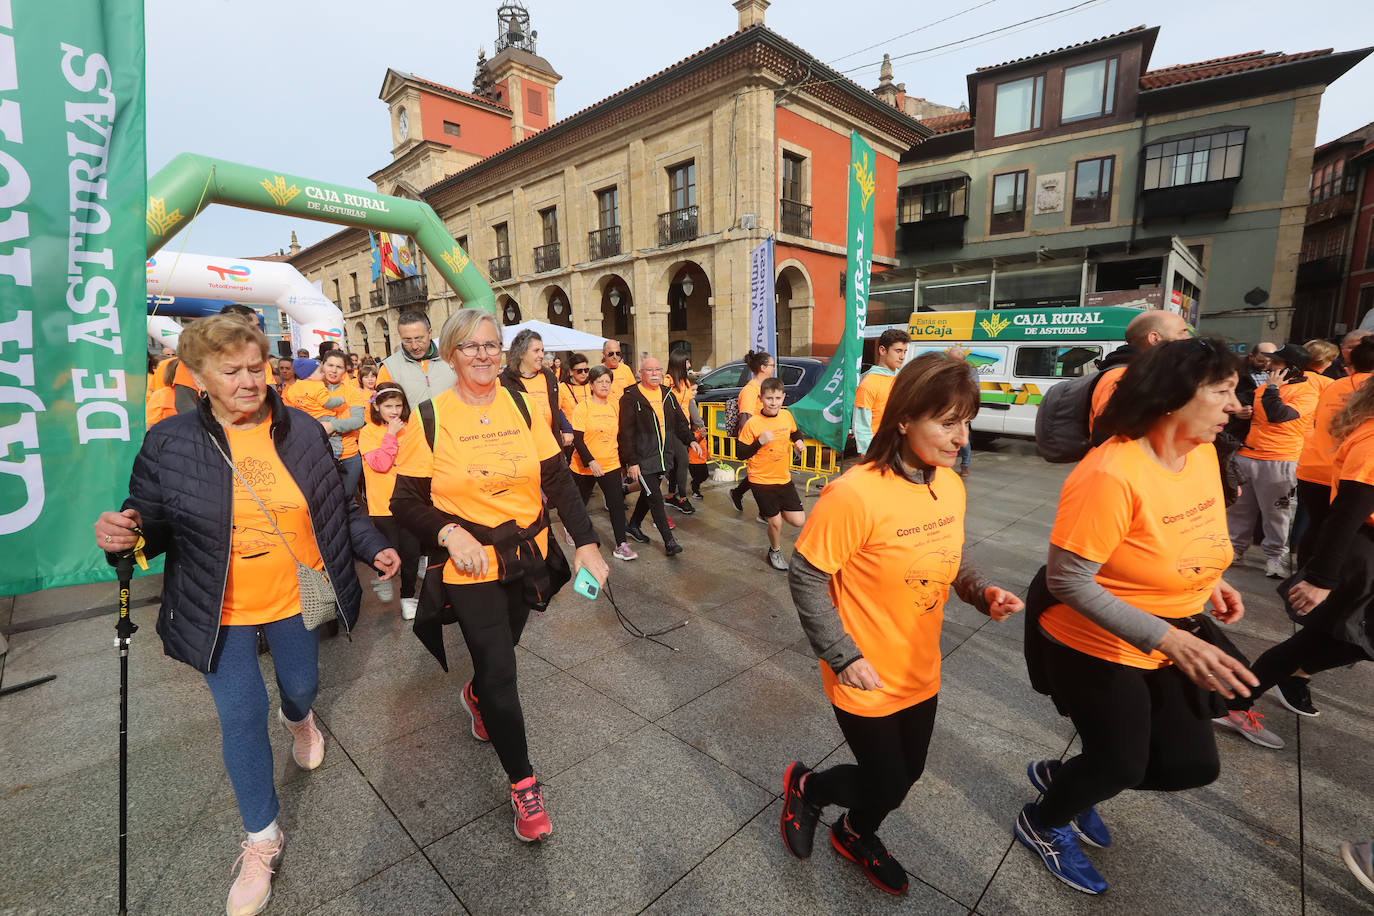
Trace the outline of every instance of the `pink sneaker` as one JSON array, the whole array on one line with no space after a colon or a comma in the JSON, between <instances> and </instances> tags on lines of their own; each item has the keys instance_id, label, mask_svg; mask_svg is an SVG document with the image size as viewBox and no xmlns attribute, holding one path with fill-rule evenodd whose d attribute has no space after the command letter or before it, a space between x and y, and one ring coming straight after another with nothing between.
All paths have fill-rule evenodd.
<instances>
[{"instance_id":1,"label":"pink sneaker","mask_svg":"<svg viewBox=\"0 0 1374 916\"><path fill-rule=\"evenodd\" d=\"M486 742L490 740L482 719L478 702L472 691L472 682L470 681L464 686L462 694L464 704L470 716L471 722L471 732L474 738L480 741Z\"/></svg>"},{"instance_id":2,"label":"pink sneaker","mask_svg":"<svg viewBox=\"0 0 1374 916\"><path fill-rule=\"evenodd\" d=\"M232 886L226 902L226 916L253 916L264 911L271 896L271 883L276 869L279 865L284 851L284 834L279 833L277 840L252 843L246 840L241 843L242 852L234 864L234 868L239 868L239 873Z\"/></svg>"},{"instance_id":3,"label":"pink sneaker","mask_svg":"<svg viewBox=\"0 0 1374 916\"><path fill-rule=\"evenodd\" d=\"M545 810L542 792L542 784L538 783L535 777L531 776L512 786L511 801L515 813L514 830L518 838L526 843L546 839L552 832L551 822Z\"/></svg>"},{"instance_id":4,"label":"pink sneaker","mask_svg":"<svg viewBox=\"0 0 1374 916\"><path fill-rule=\"evenodd\" d=\"M323 760L325 749L324 737L316 725L311 711L303 721L296 723L289 721L279 706L279 720L293 736L292 756L298 766L305 770L312 770L320 766Z\"/></svg>"}]
</instances>

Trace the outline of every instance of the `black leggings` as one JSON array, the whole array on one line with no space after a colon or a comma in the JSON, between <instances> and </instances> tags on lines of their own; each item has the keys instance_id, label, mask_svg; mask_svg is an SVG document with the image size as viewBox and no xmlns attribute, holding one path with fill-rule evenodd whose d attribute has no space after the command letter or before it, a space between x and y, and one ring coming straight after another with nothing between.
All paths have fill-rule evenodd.
<instances>
[{"instance_id":1,"label":"black leggings","mask_svg":"<svg viewBox=\"0 0 1374 916\"><path fill-rule=\"evenodd\" d=\"M421 553L419 541L411 531L397 522L394 516L370 516L372 523L389 543L397 549L401 560L400 576L402 598L414 598L416 594L416 587L418 575L418 564Z\"/></svg>"},{"instance_id":2,"label":"black leggings","mask_svg":"<svg viewBox=\"0 0 1374 916\"><path fill-rule=\"evenodd\" d=\"M1052 694L1059 708L1067 710L1082 740L1082 753L1062 764L1038 807L1035 818L1047 826L1064 827L1079 813L1128 789L1175 791L1208 785L1218 777L1220 767L1213 726L1198 710L1197 687L1172 665L1157 669L1139 669L1102 660L1042 637Z\"/></svg>"},{"instance_id":3,"label":"black leggings","mask_svg":"<svg viewBox=\"0 0 1374 916\"><path fill-rule=\"evenodd\" d=\"M616 546L626 542L626 511L619 470L605 473L599 478L593 475L573 474L584 504L588 501L594 487L599 487L605 498L612 527Z\"/></svg>"},{"instance_id":4,"label":"black leggings","mask_svg":"<svg viewBox=\"0 0 1374 916\"><path fill-rule=\"evenodd\" d=\"M1290 536L1290 546L1296 551L1299 564L1305 564L1309 557L1316 535L1321 529L1329 512L1331 499L1330 487L1308 481L1298 480L1296 485L1297 507Z\"/></svg>"},{"instance_id":5,"label":"black leggings","mask_svg":"<svg viewBox=\"0 0 1374 916\"><path fill-rule=\"evenodd\" d=\"M634 526L639 528L646 514L651 513L655 524L665 543L673 537L668 525L663 497L660 489L663 473L647 473L641 472L640 477L647 486L647 491L640 484L640 494L636 502L630 522Z\"/></svg>"},{"instance_id":6,"label":"black leggings","mask_svg":"<svg viewBox=\"0 0 1374 916\"><path fill-rule=\"evenodd\" d=\"M532 775L522 710L518 693L515 649L531 610L524 600L522 581L513 583L445 584L448 599L457 611L458 621L473 663L473 691L479 703L481 716L491 742L510 781L514 784Z\"/></svg>"},{"instance_id":7,"label":"black leggings","mask_svg":"<svg viewBox=\"0 0 1374 916\"><path fill-rule=\"evenodd\" d=\"M1266 691L1298 669L1309 675L1370 659L1365 651L1360 647L1311 628L1301 628L1284 642L1272 647L1261 655L1250 668L1259 681L1258 686L1251 688L1251 698L1237 697L1227 702L1231 710L1247 710Z\"/></svg>"},{"instance_id":8,"label":"black leggings","mask_svg":"<svg viewBox=\"0 0 1374 916\"><path fill-rule=\"evenodd\" d=\"M857 763L839 765L807 776L804 786L805 801L817 805L835 804L848 808L848 824L860 836L872 836L889 813L899 807L911 787L923 773L938 703L938 694L915 705L886 716L876 717L861 716L833 707L836 718Z\"/></svg>"}]
</instances>

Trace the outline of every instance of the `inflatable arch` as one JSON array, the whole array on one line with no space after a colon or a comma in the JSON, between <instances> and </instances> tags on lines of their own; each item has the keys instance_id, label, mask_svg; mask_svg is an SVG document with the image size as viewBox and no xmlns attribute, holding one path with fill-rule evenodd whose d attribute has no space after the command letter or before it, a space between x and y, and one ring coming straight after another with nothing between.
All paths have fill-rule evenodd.
<instances>
[{"instance_id":1,"label":"inflatable arch","mask_svg":"<svg viewBox=\"0 0 1374 916\"><path fill-rule=\"evenodd\" d=\"M369 230L400 233L412 237L437 270L461 298L465 307L481 308L497 315L494 293L465 252L457 244L429 204L340 186L183 152L149 178L146 216L148 257L152 257L205 206L216 203L346 225Z\"/></svg>"},{"instance_id":2,"label":"inflatable arch","mask_svg":"<svg viewBox=\"0 0 1374 916\"><path fill-rule=\"evenodd\" d=\"M153 347L154 354L160 352L162 347L168 347L174 350L177 348L179 337L183 329L181 325L168 316L149 314L147 321L147 336Z\"/></svg>"},{"instance_id":3,"label":"inflatable arch","mask_svg":"<svg viewBox=\"0 0 1374 916\"><path fill-rule=\"evenodd\" d=\"M286 263L245 259L228 259L184 252L162 258L150 257L147 262L147 290L151 308L164 297L187 298L200 302L220 297L246 304L275 305L292 318L292 350L303 347L315 352L322 340L333 340L343 345L342 314L339 308L292 266Z\"/></svg>"}]
</instances>

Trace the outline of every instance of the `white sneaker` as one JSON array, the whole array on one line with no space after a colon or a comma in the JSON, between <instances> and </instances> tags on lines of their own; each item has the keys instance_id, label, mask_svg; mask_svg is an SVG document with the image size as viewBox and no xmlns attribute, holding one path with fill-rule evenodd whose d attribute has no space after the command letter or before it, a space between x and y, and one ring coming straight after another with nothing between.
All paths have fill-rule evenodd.
<instances>
[{"instance_id":1,"label":"white sneaker","mask_svg":"<svg viewBox=\"0 0 1374 916\"><path fill-rule=\"evenodd\" d=\"M1287 556L1276 559L1266 560L1265 573L1266 577L1281 579L1286 578L1290 575L1289 560Z\"/></svg>"},{"instance_id":2,"label":"white sneaker","mask_svg":"<svg viewBox=\"0 0 1374 916\"><path fill-rule=\"evenodd\" d=\"M373 588L379 599L384 603L390 603L394 597L393 585L390 579L383 580L378 579L373 581Z\"/></svg>"},{"instance_id":3,"label":"white sneaker","mask_svg":"<svg viewBox=\"0 0 1374 916\"><path fill-rule=\"evenodd\" d=\"M401 598L401 615L404 620L411 620L415 618L418 607L418 598Z\"/></svg>"},{"instance_id":4,"label":"white sneaker","mask_svg":"<svg viewBox=\"0 0 1374 916\"><path fill-rule=\"evenodd\" d=\"M772 567L777 570L784 571L788 570L788 564L780 549L769 548L767 555L767 560Z\"/></svg>"}]
</instances>

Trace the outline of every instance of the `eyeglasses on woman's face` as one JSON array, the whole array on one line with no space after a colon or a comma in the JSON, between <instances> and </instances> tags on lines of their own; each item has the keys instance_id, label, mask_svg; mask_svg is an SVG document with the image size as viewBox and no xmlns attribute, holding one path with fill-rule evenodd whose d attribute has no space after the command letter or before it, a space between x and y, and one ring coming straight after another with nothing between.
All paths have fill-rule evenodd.
<instances>
[{"instance_id":1,"label":"eyeglasses on woman's face","mask_svg":"<svg viewBox=\"0 0 1374 916\"><path fill-rule=\"evenodd\" d=\"M575 367L571 370L574 374L585 374L589 372L589 368L585 366L579 366Z\"/></svg>"},{"instance_id":2,"label":"eyeglasses on woman's face","mask_svg":"<svg viewBox=\"0 0 1374 916\"><path fill-rule=\"evenodd\" d=\"M501 353L501 343L497 341L468 341L458 345L457 349L470 359L476 357L481 353L488 356L495 356Z\"/></svg>"}]
</instances>

